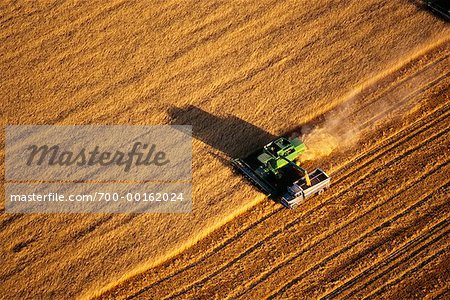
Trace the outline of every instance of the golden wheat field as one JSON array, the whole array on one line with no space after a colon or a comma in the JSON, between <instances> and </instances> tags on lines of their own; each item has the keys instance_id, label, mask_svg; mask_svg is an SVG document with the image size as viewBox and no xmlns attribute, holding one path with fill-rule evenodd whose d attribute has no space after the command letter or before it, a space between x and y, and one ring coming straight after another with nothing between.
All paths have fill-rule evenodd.
<instances>
[{"instance_id":1,"label":"golden wheat field","mask_svg":"<svg viewBox=\"0 0 450 300\"><path fill-rule=\"evenodd\" d=\"M314 1L173 1L7 1L0 3L0 78L2 125L19 124L129 124L134 125L189 124L193 126L193 211L189 214L15 214L5 212L5 202L0 205L0 299L266 299L423 299L447 299L450 295L449 203L450 143L450 24L425 9L419 1L356 0ZM243 156L278 136L295 132L301 135L309 149L302 159L306 169L321 167L332 176L332 187L321 195L307 200L295 210L289 210L269 199L231 169L230 158ZM5 130L1 130L1 163L5 165ZM2 167L2 187L7 184Z\"/></svg>"}]
</instances>

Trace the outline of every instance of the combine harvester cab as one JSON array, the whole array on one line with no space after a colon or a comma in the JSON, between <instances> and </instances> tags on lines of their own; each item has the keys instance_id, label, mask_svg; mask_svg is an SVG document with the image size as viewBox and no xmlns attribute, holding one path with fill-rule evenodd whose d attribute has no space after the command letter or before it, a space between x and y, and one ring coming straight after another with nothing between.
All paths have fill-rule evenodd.
<instances>
[{"instance_id":1,"label":"combine harvester cab","mask_svg":"<svg viewBox=\"0 0 450 300\"><path fill-rule=\"evenodd\" d=\"M330 178L322 169L317 169L308 174L305 170L293 162L307 149L304 143L298 138L289 139L284 136L273 141L244 158L237 158L232 160L232 165L252 183L268 196L280 202L285 206L289 208L294 208L301 201L313 195L321 193L330 186Z\"/></svg>"},{"instance_id":2,"label":"combine harvester cab","mask_svg":"<svg viewBox=\"0 0 450 300\"><path fill-rule=\"evenodd\" d=\"M450 0L426 0L425 3L428 7L436 13L440 15L448 21L450 21Z\"/></svg>"}]
</instances>

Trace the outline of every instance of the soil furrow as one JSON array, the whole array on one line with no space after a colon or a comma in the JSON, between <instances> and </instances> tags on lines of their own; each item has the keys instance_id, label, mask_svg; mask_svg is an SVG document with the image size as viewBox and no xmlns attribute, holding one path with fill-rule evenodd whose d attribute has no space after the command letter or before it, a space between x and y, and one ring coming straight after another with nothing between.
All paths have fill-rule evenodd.
<instances>
[{"instance_id":1,"label":"soil furrow","mask_svg":"<svg viewBox=\"0 0 450 300\"><path fill-rule=\"evenodd\" d=\"M365 279L384 267L390 264L409 251L417 246L420 246L411 254L406 258L404 258L405 260L416 255L427 247L433 245L441 239L448 236L450 231L446 230L445 232L441 234L436 237L431 241L427 242L423 245L420 244L430 237L430 236L434 235L435 231L431 231L424 235L416 238L408 242L406 245L390 254L389 256L378 263L375 263L369 268L360 273L331 292L321 297L321 299L330 299L334 298L338 296L356 284L359 284L361 280ZM383 273L377 274L374 278L369 281L368 285L378 278L378 276L382 276ZM397 267L402 262L402 260L391 266L393 268ZM352 296L352 293L350 293L345 296L348 297ZM446 223L447 225L450 219L445 219ZM364 285L357 290L367 287ZM391 271L388 268L387 271Z\"/></svg>"},{"instance_id":2,"label":"soil furrow","mask_svg":"<svg viewBox=\"0 0 450 300\"><path fill-rule=\"evenodd\" d=\"M434 233L450 224L450 218L446 218L437 224L432 227L431 230L424 235L412 240L407 244L405 248L402 248L393 253L386 261L394 260L399 254L405 252L408 247L415 244L428 237L434 234ZM320 266L332 259L336 257L341 253L343 249L336 253L326 259L319 264L310 269L300 276L296 277L288 282L284 287L271 295L266 299L273 299L283 294L290 288L301 280L306 274L311 272L312 269L316 269ZM379 230L391 223L393 221L389 221L389 223L384 223L375 229ZM347 250L356 245L358 243L352 242L351 247L347 246L345 249Z\"/></svg>"},{"instance_id":3,"label":"soil furrow","mask_svg":"<svg viewBox=\"0 0 450 300\"><path fill-rule=\"evenodd\" d=\"M397 277L393 274L398 274L402 270L398 270L407 267L405 266L410 266L417 262L420 255L428 255L427 251L428 252L432 251L433 249L430 250L428 246L440 241L444 236L448 235L448 230L445 234L441 235L429 243L422 246L406 257L395 263L390 266L385 270L378 274L360 287L353 289L350 293L346 294L345 298L353 297L357 294L361 294L358 297L362 298L364 296L360 293L368 294L367 289L368 287L381 279L390 275L394 278L389 281L389 286L392 286L398 283L408 276L424 267L426 264L430 262L428 259L422 260L422 262L411 269L411 268ZM381 285L385 283L385 281L381 281ZM425 261L429 261L427 263L423 264ZM412 261L414 258L414 262Z\"/></svg>"},{"instance_id":4,"label":"soil furrow","mask_svg":"<svg viewBox=\"0 0 450 300\"><path fill-rule=\"evenodd\" d=\"M408 188L413 188L423 180L427 180L428 174L417 180L399 193L398 193L373 207L362 215L352 220L328 234L302 251L292 256L281 264L277 265L274 269L253 281L251 285L247 287L245 291L240 293L239 296L245 295L245 293L255 288L260 284L261 284L270 277L275 275L275 273L281 271L283 267L286 267L293 264L293 261L298 259L302 255L306 255L309 253L315 253L310 249L318 248L316 249L321 249L321 243L327 243L334 236L339 237L341 232L346 229L351 231L355 224L365 224L362 219L366 217L370 220L370 213L377 214L378 210L382 210L384 206L389 206L395 197L400 201L400 195L409 189ZM375 232L378 232L398 219L404 217L412 211L427 203L432 195L432 194L426 196L404 210L401 214L397 215L392 219L385 221L382 226L377 227L369 232L365 229L366 233L362 236L359 236L357 240L352 242L351 246L349 246L337 252L333 257L334 258L347 250L351 249L361 241ZM285 274L276 275L276 278L285 278ZM315 266L312 271L317 270L323 263ZM273 287L274 283L269 286Z\"/></svg>"},{"instance_id":5,"label":"soil furrow","mask_svg":"<svg viewBox=\"0 0 450 300\"><path fill-rule=\"evenodd\" d=\"M444 248L435 253L430 256L425 260L420 262L420 263L408 271L403 274L399 277L394 279L394 280L389 282L385 285L376 290L375 292L363 298L364 299L369 299L380 297L386 290L395 285L399 283L399 282L407 277L417 273L419 271L434 260L444 255L448 257L450 248L449 246L448 246ZM443 236L439 236L434 239L435 241ZM445 236L447 236L449 232L448 230L445 234Z\"/></svg>"}]
</instances>

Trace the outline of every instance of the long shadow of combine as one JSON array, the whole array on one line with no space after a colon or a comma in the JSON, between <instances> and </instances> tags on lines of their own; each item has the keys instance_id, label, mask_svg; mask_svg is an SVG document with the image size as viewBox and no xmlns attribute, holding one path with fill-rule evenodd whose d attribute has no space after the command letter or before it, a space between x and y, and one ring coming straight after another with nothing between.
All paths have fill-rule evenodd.
<instances>
[{"instance_id":1,"label":"long shadow of combine","mask_svg":"<svg viewBox=\"0 0 450 300\"><path fill-rule=\"evenodd\" d=\"M190 105L183 108L173 107L168 111L169 119L169 123L175 125L192 125L193 129L192 132L193 136L230 157L243 157L260 148L272 141L278 137L283 136L289 137L302 135L300 134L324 122L326 113L322 114L305 124L300 124L279 135L274 135L250 123L235 116L231 115L224 117L216 116L193 105Z\"/></svg>"},{"instance_id":2,"label":"long shadow of combine","mask_svg":"<svg viewBox=\"0 0 450 300\"><path fill-rule=\"evenodd\" d=\"M237 117L231 115L224 117L216 116L192 105L183 108L173 107L168 112L171 124L186 125L192 125L193 136L198 139L233 158L245 156L256 149L260 148L277 137L260 128Z\"/></svg>"}]
</instances>

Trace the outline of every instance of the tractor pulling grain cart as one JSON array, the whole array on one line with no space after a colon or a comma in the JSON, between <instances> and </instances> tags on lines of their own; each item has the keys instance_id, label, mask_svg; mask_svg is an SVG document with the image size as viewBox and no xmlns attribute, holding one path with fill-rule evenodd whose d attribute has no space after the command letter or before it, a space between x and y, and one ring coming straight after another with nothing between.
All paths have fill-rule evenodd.
<instances>
[{"instance_id":1,"label":"tractor pulling grain cart","mask_svg":"<svg viewBox=\"0 0 450 300\"><path fill-rule=\"evenodd\" d=\"M305 144L297 137L290 139L285 137L281 137L273 141L244 158L236 158L231 161L232 165L252 183L268 196L278 201L288 208L295 208L303 200L316 194L320 194L330 186L331 179L323 170L317 169L310 173L294 162L306 149Z\"/></svg>"}]
</instances>

